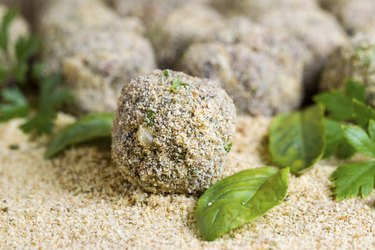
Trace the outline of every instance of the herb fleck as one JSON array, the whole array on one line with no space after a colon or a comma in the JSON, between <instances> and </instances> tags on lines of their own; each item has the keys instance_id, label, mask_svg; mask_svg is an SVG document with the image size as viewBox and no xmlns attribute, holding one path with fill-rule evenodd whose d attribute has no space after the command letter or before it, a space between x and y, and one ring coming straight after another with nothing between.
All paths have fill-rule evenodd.
<instances>
[{"instance_id":1,"label":"herb fleck","mask_svg":"<svg viewBox=\"0 0 375 250\"><path fill-rule=\"evenodd\" d=\"M230 141L228 141L224 146L224 150L228 153L231 151L233 143Z\"/></svg>"},{"instance_id":2,"label":"herb fleck","mask_svg":"<svg viewBox=\"0 0 375 250\"><path fill-rule=\"evenodd\" d=\"M150 126L154 125L155 121L154 122L155 118L155 113L151 110L147 110L146 113L146 119L145 119L148 126Z\"/></svg>"},{"instance_id":3,"label":"herb fleck","mask_svg":"<svg viewBox=\"0 0 375 250\"><path fill-rule=\"evenodd\" d=\"M163 71L163 75L166 77L169 77L169 71L167 69Z\"/></svg>"},{"instance_id":4,"label":"herb fleck","mask_svg":"<svg viewBox=\"0 0 375 250\"><path fill-rule=\"evenodd\" d=\"M16 144L11 144L10 146L9 144L9 149L14 150L18 150L19 148L20 147Z\"/></svg>"},{"instance_id":5,"label":"herb fleck","mask_svg":"<svg viewBox=\"0 0 375 250\"><path fill-rule=\"evenodd\" d=\"M170 90L172 91L170 92L177 93L178 89L181 87L187 87L190 85L187 83L183 82L178 78L177 78L173 80L172 85Z\"/></svg>"}]
</instances>

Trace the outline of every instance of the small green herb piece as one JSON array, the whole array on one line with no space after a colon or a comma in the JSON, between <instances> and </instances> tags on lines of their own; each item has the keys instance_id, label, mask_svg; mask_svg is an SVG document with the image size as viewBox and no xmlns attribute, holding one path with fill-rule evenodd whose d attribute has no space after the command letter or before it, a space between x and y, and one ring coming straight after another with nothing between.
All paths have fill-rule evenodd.
<instances>
[{"instance_id":1,"label":"small green herb piece","mask_svg":"<svg viewBox=\"0 0 375 250\"><path fill-rule=\"evenodd\" d=\"M27 100L23 94L18 90L18 89L15 88L11 89L5 89L1 92L1 96L3 100L5 103L1 103L0 106L0 122L7 121L14 118L20 117L24 117L28 114L30 109L29 104Z\"/></svg>"},{"instance_id":2,"label":"small green herb piece","mask_svg":"<svg viewBox=\"0 0 375 250\"><path fill-rule=\"evenodd\" d=\"M344 126L344 135L350 145L352 145L356 150L358 152L371 157L375 157L375 143L369 136L361 127L352 125L348 125L350 126Z\"/></svg>"},{"instance_id":3,"label":"small green herb piece","mask_svg":"<svg viewBox=\"0 0 375 250\"><path fill-rule=\"evenodd\" d=\"M360 162L342 166L337 168L333 174L331 178L333 182L334 193L337 201L339 201L347 198L351 198L359 196L363 198L371 194L374 188L375 178L375 161L371 161L367 162Z\"/></svg>"},{"instance_id":4,"label":"small green herb piece","mask_svg":"<svg viewBox=\"0 0 375 250\"><path fill-rule=\"evenodd\" d=\"M155 123L155 114L152 110L148 110L146 111L146 115L145 119L148 126L153 126Z\"/></svg>"},{"instance_id":5,"label":"small green herb piece","mask_svg":"<svg viewBox=\"0 0 375 250\"><path fill-rule=\"evenodd\" d=\"M288 178L289 168L280 169L272 167L262 167L264 168L251 169L243 171L228 177L218 182L205 191L198 201L196 211L198 226L203 237L206 241L211 241L227 233L233 229L237 228L264 214L282 201L286 195L288 187Z\"/></svg>"},{"instance_id":6,"label":"small green herb piece","mask_svg":"<svg viewBox=\"0 0 375 250\"><path fill-rule=\"evenodd\" d=\"M111 137L111 132L113 121L113 113L100 113L98 114L92 114L84 117L80 119L74 123L66 127L62 130L53 136L51 141L45 154L45 158L50 158L56 155L68 147L76 144L85 142L93 140L93 139Z\"/></svg>"},{"instance_id":7,"label":"small green herb piece","mask_svg":"<svg viewBox=\"0 0 375 250\"><path fill-rule=\"evenodd\" d=\"M287 167L289 166L292 173L301 173L315 164L322 156L324 152L324 134L323 113L323 109L319 104L302 111L279 115L272 120L269 132L269 151L271 154L273 160L279 167Z\"/></svg>"},{"instance_id":8,"label":"small green herb piece","mask_svg":"<svg viewBox=\"0 0 375 250\"><path fill-rule=\"evenodd\" d=\"M171 92L176 93L177 93L179 88L182 87L188 87L189 85L188 83L182 82L179 78L175 78L172 83L171 90L170 88Z\"/></svg>"},{"instance_id":9,"label":"small green herb piece","mask_svg":"<svg viewBox=\"0 0 375 250\"><path fill-rule=\"evenodd\" d=\"M231 141L228 141L224 146L224 150L228 153L231 151L233 144Z\"/></svg>"},{"instance_id":10,"label":"small green herb piece","mask_svg":"<svg viewBox=\"0 0 375 250\"><path fill-rule=\"evenodd\" d=\"M9 53L9 48L8 50L9 44L9 28L13 20L17 17L18 13L17 11L13 9L9 9L5 14L3 17L0 27L0 47L7 56Z\"/></svg>"},{"instance_id":11,"label":"small green herb piece","mask_svg":"<svg viewBox=\"0 0 375 250\"><path fill-rule=\"evenodd\" d=\"M355 99L353 101L353 116L354 120L356 123L357 124L363 128L366 129L370 120L375 120L375 110L362 102L359 101Z\"/></svg>"},{"instance_id":12,"label":"small green herb piece","mask_svg":"<svg viewBox=\"0 0 375 250\"><path fill-rule=\"evenodd\" d=\"M47 134L51 134L54 124L54 120L56 117L58 109L65 103L70 100L71 100L71 96L65 89L59 88L61 81L61 75L52 75L41 80L40 91L39 95L37 113L32 117L28 119L25 123L21 125L21 129L26 133L31 133L35 135Z\"/></svg>"},{"instance_id":13,"label":"small green herb piece","mask_svg":"<svg viewBox=\"0 0 375 250\"><path fill-rule=\"evenodd\" d=\"M166 68L164 71L163 69L163 74L165 77L169 77L169 72Z\"/></svg>"}]
</instances>

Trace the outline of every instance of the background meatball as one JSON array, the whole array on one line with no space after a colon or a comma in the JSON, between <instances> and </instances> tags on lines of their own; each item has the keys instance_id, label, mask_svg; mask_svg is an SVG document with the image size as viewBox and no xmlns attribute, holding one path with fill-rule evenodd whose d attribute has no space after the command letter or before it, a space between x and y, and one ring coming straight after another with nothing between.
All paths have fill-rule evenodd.
<instances>
[{"instance_id":1,"label":"background meatball","mask_svg":"<svg viewBox=\"0 0 375 250\"><path fill-rule=\"evenodd\" d=\"M170 13L167 17L164 23L159 26L159 27L151 37L155 50L158 62L160 67L164 67L173 68L188 46L194 42L205 41L214 36L215 33L224 26L224 21L218 13L208 6L202 5L188 4Z\"/></svg>"},{"instance_id":2,"label":"background meatball","mask_svg":"<svg viewBox=\"0 0 375 250\"><path fill-rule=\"evenodd\" d=\"M273 11L264 16L260 21L261 24L275 32L282 32L290 37L298 40L305 48L304 82L306 95L314 94L317 90L318 86L317 85L321 70L328 56L338 47L347 43L347 38L344 31L337 22L334 17L323 11L317 10L302 10L291 13L277 10L278 11Z\"/></svg>"},{"instance_id":3,"label":"background meatball","mask_svg":"<svg viewBox=\"0 0 375 250\"><path fill-rule=\"evenodd\" d=\"M62 72L75 98L71 108L76 113L114 111L116 107L116 102L123 84L127 82L133 77L139 74L149 73L156 68L156 64L152 47L149 41L142 36L142 26L139 20L133 19L123 19L118 16L99 1L91 0L70 1L55 1L49 4L39 26L39 30L43 41L42 55L47 66L47 72Z\"/></svg>"},{"instance_id":4,"label":"background meatball","mask_svg":"<svg viewBox=\"0 0 375 250\"><path fill-rule=\"evenodd\" d=\"M242 43L237 44L205 43L192 45L186 53L181 63L181 68L190 74L217 80L233 99L239 112L254 115L272 115L276 113L289 111L299 106L302 99L302 89L301 80L302 76L298 74L302 72L297 62L294 65L296 69L295 73L288 72L290 66L284 66L283 62L261 50L254 49L247 45ZM282 57L290 62L292 60Z\"/></svg>"},{"instance_id":5,"label":"background meatball","mask_svg":"<svg viewBox=\"0 0 375 250\"><path fill-rule=\"evenodd\" d=\"M8 32L8 39L9 58L8 56L4 54L2 50L0 52L0 63L5 66L9 66L14 63L15 59L15 52L14 48L16 43L19 38L24 37L29 35L29 31L28 26L24 19L22 17L18 16L10 23L10 24ZM0 20L3 20L4 17L9 10L6 6L0 4Z\"/></svg>"},{"instance_id":6,"label":"background meatball","mask_svg":"<svg viewBox=\"0 0 375 250\"><path fill-rule=\"evenodd\" d=\"M358 36L355 37L350 45L340 47L332 54L322 74L321 87L323 90L338 89L342 89L345 87L347 80L351 79L359 82L365 84L369 103L375 107L375 63L374 59L375 51L375 41L374 37Z\"/></svg>"},{"instance_id":7,"label":"background meatball","mask_svg":"<svg viewBox=\"0 0 375 250\"><path fill-rule=\"evenodd\" d=\"M192 193L202 191L210 185L213 178L219 175L222 171L224 157L230 149L231 142L235 129L235 107L229 96L215 83L210 80L192 77L179 72L157 70L151 74L139 77L133 80L123 88L115 121L112 136L112 154L114 161L128 180L139 185L149 192Z\"/></svg>"}]
</instances>

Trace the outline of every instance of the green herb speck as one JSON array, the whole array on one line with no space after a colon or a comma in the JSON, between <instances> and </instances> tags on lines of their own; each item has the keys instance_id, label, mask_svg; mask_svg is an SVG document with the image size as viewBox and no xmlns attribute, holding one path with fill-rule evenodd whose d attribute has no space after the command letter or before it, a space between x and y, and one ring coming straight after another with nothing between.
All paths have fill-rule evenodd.
<instances>
[{"instance_id":1,"label":"green herb speck","mask_svg":"<svg viewBox=\"0 0 375 250\"><path fill-rule=\"evenodd\" d=\"M146 122L148 126L150 126L154 125L155 113L151 110L147 110L146 113Z\"/></svg>"},{"instance_id":2,"label":"green herb speck","mask_svg":"<svg viewBox=\"0 0 375 250\"><path fill-rule=\"evenodd\" d=\"M169 71L167 69L163 71L163 75L166 77L169 77Z\"/></svg>"},{"instance_id":3,"label":"green herb speck","mask_svg":"<svg viewBox=\"0 0 375 250\"><path fill-rule=\"evenodd\" d=\"M178 89L181 87L187 87L190 85L187 83L183 82L178 78L177 78L173 80L172 85L170 90L172 91L170 92L177 93Z\"/></svg>"},{"instance_id":4,"label":"green herb speck","mask_svg":"<svg viewBox=\"0 0 375 250\"><path fill-rule=\"evenodd\" d=\"M224 150L228 153L231 151L233 143L229 141L230 142L227 142L224 146Z\"/></svg>"}]
</instances>

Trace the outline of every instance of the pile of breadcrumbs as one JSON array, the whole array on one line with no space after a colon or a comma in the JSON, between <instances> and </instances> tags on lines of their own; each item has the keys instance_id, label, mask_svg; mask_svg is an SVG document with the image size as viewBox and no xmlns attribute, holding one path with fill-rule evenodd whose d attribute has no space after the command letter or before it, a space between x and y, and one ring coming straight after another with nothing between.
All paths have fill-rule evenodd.
<instances>
[{"instance_id":1,"label":"pile of breadcrumbs","mask_svg":"<svg viewBox=\"0 0 375 250\"><path fill-rule=\"evenodd\" d=\"M335 160L322 161L306 174L299 177L291 177L289 192L285 202L273 209L264 216L229 234L212 242L206 242L201 239L195 220L195 212L196 197L180 195L161 195L149 194L124 182L115 167L111 164L109 146L86 145L69 149L51 161L47 161L43 158L47 137L32 141L17 128L21 120L0 125L0 249L23 248L53 249L62 248L90 249L94 248L187 249L234 249L238 248L255 249L375 249L375 195L363 200L353 199L341 202L334 202L331 196L329 176L339 163ZM240 117L238 124L234 146L227 160L225 176L244 169L259 167L269 164L265 137L270 118L260 118ZM72 121L69 117L59 115L59 125Z\"/></svg>"}]
</instances>

